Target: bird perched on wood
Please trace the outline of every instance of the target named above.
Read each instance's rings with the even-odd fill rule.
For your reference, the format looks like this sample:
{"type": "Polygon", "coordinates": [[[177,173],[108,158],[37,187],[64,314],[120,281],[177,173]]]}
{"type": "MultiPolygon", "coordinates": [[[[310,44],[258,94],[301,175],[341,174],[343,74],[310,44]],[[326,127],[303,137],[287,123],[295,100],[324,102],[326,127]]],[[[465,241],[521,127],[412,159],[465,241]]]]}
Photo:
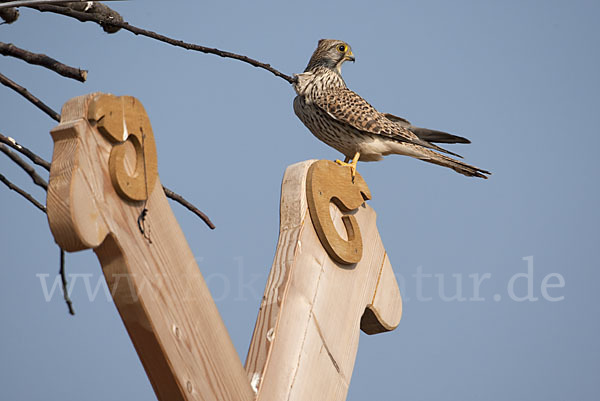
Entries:
{"type": "Polygon", "coordinates": [[[321,39],[303,74],[295,74],[296,80],[293,86],[297,94],[293,104],[295,113],[304,124],[317,138],[336,149],[345,155],[344,163],[336,159],[337,164],[350,166],[354,178],[358,161],[377,161],[390,154],[405,155],[450,168],[464,175],[484,178],[491,173],[442,154],[444,153],[458,157],[460,156],[432,143],[471,143],[468,139],[443,132],[414,127],[405,119],[389,114],[380,113],[359,95],[347,88],[341,74],[341,66],[346,61],[355,61],[354,55],[349,45],[343,41],[328,39],[321,39]]]}

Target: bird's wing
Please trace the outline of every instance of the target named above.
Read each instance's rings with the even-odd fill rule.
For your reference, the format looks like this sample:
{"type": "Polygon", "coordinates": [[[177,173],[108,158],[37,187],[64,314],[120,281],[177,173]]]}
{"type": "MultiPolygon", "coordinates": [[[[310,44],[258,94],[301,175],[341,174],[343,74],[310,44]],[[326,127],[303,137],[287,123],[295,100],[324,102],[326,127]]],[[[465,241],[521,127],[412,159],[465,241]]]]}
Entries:
{"type": "Polygon", "coordinates": [[[313,100],[314,104],[323,110],[332,118],[340,122],[348,125],[360,131],[370,134],[384,136],[396,141],[410,143],[450,154],[461,158],[461,156],[433,144],[420,138],[409,129],[388,119],[384,114],[380,113],[359,95],[347,88],[336,88],[325,90],[313,100]]]}
{"type": "Polygon", "coordinates": [[[384,115],[387,119],[408,129],[419,137],[419,138],[432,143],[463,143],[467,144],[471,143],[470,139],[440,131],[417,127],[412,125],[409,121],[401,117],[399,117],[389,113],[384,113],[384,115]]]}

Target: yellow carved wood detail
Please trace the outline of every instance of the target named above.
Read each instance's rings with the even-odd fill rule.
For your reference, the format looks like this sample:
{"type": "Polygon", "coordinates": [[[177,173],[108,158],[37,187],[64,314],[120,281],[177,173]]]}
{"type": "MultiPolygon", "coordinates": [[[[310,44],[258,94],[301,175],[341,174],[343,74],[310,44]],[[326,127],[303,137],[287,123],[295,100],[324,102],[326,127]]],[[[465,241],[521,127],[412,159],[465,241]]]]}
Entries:
{"type": "Polygon", "coordinates": [[[156,182],[157,174],[157,155],[153,132],[149,119],[141,103],[132,96],[117,96],[105,94],[100,94],[91,101],[88,110],[88,118],[107,139],[115,143],[111,152],[109,163],[109,170],[112,183],[119,194],[130,201],[144,201],[152,191],[156,182]],[[128,159],[128,151],[131,147],[133,151],[132,163],[128,159]]]}
{"type": "Polygon", "coordinates": [[[349,169],[327,160],[321,160],[311,165],[308,171],[307,182],[307,197],[310,214],[318,236],[323,246],[332,258],[339,263],[347,265],[356,263],[361,260],[363,252],[363,243],[360,228],[354,215],[343,215],[342,220],[346,232],[347,240],[342,238],[334,226],[330,211],[330,203],[332,202],[343,212],[350,212],[356,209],[367,200],[372,198],[367,185],[363,178],[357,173],[353,180],[349,179],[349,169]]]}

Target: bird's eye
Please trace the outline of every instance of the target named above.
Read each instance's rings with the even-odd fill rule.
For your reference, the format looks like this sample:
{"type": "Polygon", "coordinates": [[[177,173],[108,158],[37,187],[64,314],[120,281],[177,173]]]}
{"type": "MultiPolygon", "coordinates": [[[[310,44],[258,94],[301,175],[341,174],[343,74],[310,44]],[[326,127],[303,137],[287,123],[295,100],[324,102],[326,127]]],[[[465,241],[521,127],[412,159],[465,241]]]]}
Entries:
{"type": "Polygon", "coordinates": [[[342,53],[345,53],[347,49],[346,45],[340,44],[337,48],[338,51],[342,53]]]}

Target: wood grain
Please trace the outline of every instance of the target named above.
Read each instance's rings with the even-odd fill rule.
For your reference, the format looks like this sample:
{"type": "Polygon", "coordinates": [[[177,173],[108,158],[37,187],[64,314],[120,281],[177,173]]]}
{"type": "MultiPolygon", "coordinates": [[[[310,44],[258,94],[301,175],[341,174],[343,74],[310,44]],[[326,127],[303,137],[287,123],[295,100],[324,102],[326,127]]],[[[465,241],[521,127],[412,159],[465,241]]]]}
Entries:
{"type": "Polygon", "coordinates": [[[252,400],[254,396],[241,363],[208,289],[182,232],[173,215],[163,191],[157,172],[147,168],[147,178],[154,174],[155,185],[148,189],[147,202],[135,201],[116,189],[109,168],[109,160],[116,146],[123,146],[119,169],[134,178],[147,147],[155,147],[142,105],[128,97],[123,98],[105,97],[101,93],[74,98],[65,104],[60,125],[51,131],[55,145],[51,168],[47,203],[50,228],[57,243],[68,251],[92,248],[97,255],[118,310],[157,395],[160,400],[252,400]],[[121,124],[109,119],[104,127],[110,135],[99,133],[98,116],[103,113],[105,117],[111,113],[121,124]],[[146,236],[139,231],[137,220],[145,205],[148,210],[144,223],[146,236]],[[125,140],[141,133],[145,134],[142,148],[125,140]],[[90,105],[102,105],[102,97],[109,99],[99,115],[97,109],[90,112],[90,105]],[[125,128],[119,137],[119,126],[125,128]]]}
{"type": "MultiPolygon", "coordinates": [[[[371,334],[393,330],[399,323],[402,309],[401,298],[394,274],[376,227],[376,213],[364,202],[353,211],[343,213],[334,202],[327,206],[334,226],[342,241],[348,239],[347,227],[342,220],[343,215],[351,215],[360,229],[363,250],[362,257],[355,265],[350,266],[336,262],[322,245],[308,211],[307,188],[307,175],[314,160],[291,165],[286,171],[282,184],[280,234],[272,269],[266,287],[245,366],[248,377],[257,393],[257,400],[325,400],[340,401],[346,398],[358,347],[359,329],[371,334]]],[[[343,186],[349,183],[331,183],[325,177],[320,185],[311,190],[324,190],[323,186],[343,186]]],[[[351,177],[343,167],[335,165],[331,169],[339,169],[351,185],[351,177]]],[[[339,178],[336,171],[330,176],[339,178]]]]}

